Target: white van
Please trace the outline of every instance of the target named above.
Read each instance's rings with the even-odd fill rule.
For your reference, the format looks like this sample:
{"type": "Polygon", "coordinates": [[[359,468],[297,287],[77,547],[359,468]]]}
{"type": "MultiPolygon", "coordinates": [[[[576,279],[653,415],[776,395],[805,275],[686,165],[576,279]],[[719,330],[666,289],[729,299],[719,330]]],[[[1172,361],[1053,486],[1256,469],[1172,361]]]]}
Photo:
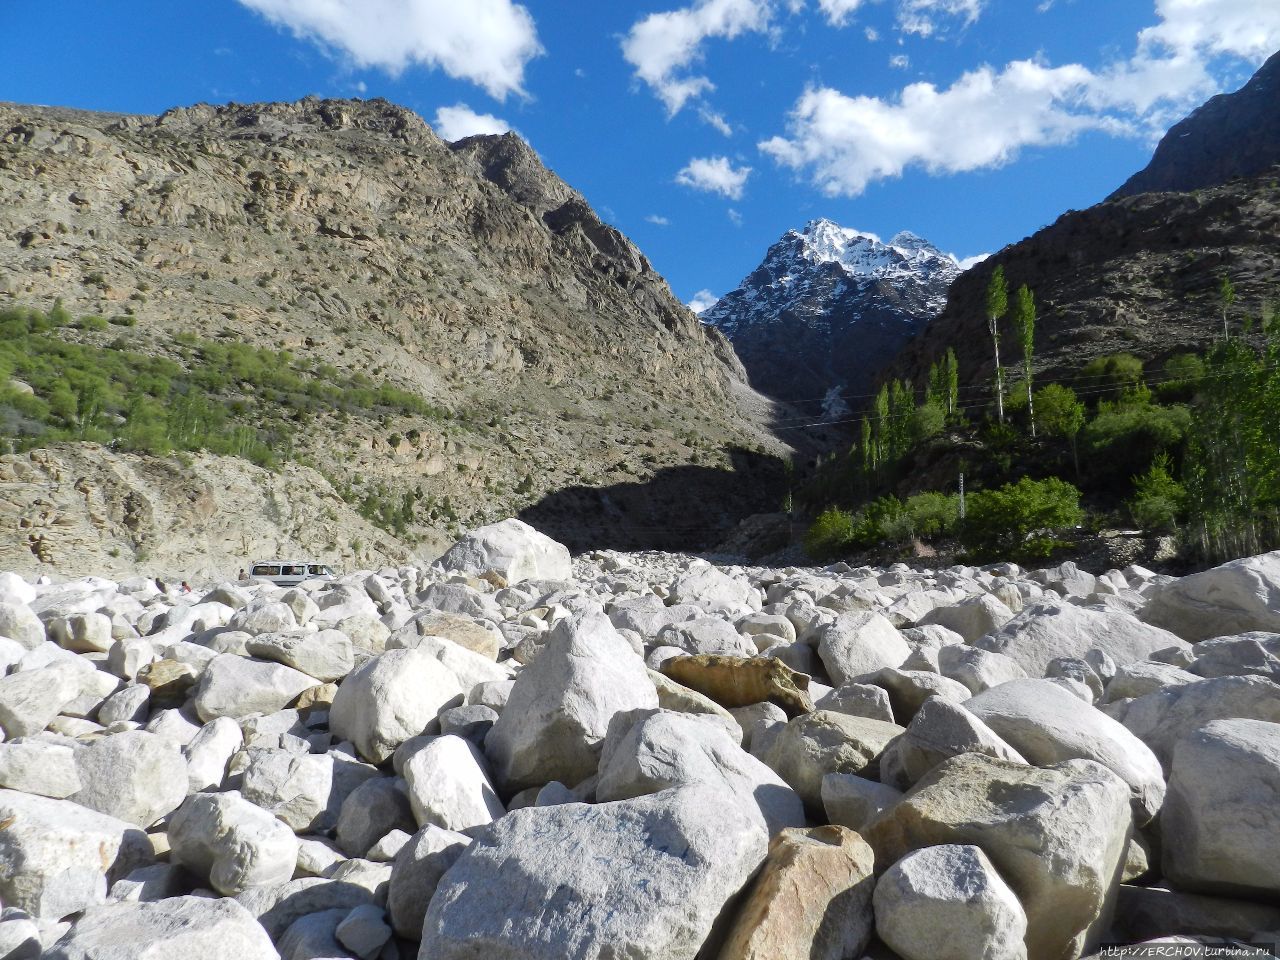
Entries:
{"type": "Polygon", "coordinates": [[[294,560],[270,560],[253,563],[250,569],[250,578],[269,581],[278,586],[293,586],[307,580],[319,580],[332,581],[336,576],[327,564],[294,560]]]}

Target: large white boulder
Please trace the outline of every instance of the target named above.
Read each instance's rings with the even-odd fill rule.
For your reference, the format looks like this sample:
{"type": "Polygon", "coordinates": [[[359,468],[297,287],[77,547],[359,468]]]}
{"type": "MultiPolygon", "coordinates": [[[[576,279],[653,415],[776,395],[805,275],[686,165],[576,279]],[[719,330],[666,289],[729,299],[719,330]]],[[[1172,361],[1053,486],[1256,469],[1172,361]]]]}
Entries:
{"type": "Polygon", "coordinates": [[[837,686],[857,681],[886,667],[899,667],[912,655],[912,649],[891,622],[879,613],[865,611],[842,614],[831,623],[820,628],[816,634],[818,653],[831,679],[837,686]]]}
{"type": "Polygon", "coordinates": [[[240,790],[244,799],[271,813],[297,833],[318,833],[331,829],[336,825],[343,801],[361,784],[377,775],[376,769],[337,751],[326,754],[295,754],[277,750],[250,749],[245,752],[247,759],[242,772],[240,790]]]}
{"type": "Polygon", "coordinates": [[[505,810],[494,789],[484,765],[483,756],[470,742],[458,735],[436,737],[412,755],[404,766],[404,775],[411,809],[420,827],[432,824],[451,831],[461,831],[487,824],[504,815],[505,810]]]}
{"type": "Polygon", "coordinates": [[[1280,896],[1280,810],[1276,802],[1280,794],[1280,723],[1243,719],[1215,720],[1182,738],[1175,747],[1166,808],[1161,817],[1164,873],[1175,888],[1272,900],[1280,896]]]}
{"type": "Polygon", "coordinates": [[[1118,665],[1148,658],[1152,653],[1169,648],[1189,649],[1189,645],[1174,634],[1143,622],[1124,612],[1082,606],[1062,600],[1046,599],[1031,604],[999,630],[974,642],[976,647],[1009,656],[1033,678],[1044,677],[1051,661],[1061,657],[1083,658],[1090,649],[1102,650],[1118,665]]]}
{"type": "Polygon", "coordinates": [[[30,738],[0,744],[0,787],[59,799],[68,797],[80,790],[82,785],[76,769],[75,752],[71,745],[50,740],[30,738]]]}
{"type": "Polygon", "coordinates": [[[770,743],[760,750],[753,742],[753,750],[797,792],[811,811],[819,814],[823,809],[821,791],[823,777],[831,773],[873,775],[878,769],[878,758],[893,739],[903,733],[904,728],[892,723],[828,711],[816,711],[790,720],[770,743]]]}
{"type": "Polygon", "coordinates": [[[1135,815],[1140,826],[1150,821],[1161,808],[1166,790],[1160,761],[1148,747],[1121,724],[1051,681],[1026,679],[1007,682],[975,696],[964,707],[1032,763],[1045,767],[1071,759],[1096,760],[1122,778],[1132,790],[1135,815]]]}
{"type": "Polygon", "coordinates": [[[317,681],[304,673],[279,663],[252,659],[231,654],[219,654],[207,664],[194,690],[193,704],[201,720],[205,722],[224,716],[241,720],[254,713],[269,714],[283,709],[304,691],[316,685],[317,681]]]}
{"type": "Polygon", "coordinates": [[[484,831],[461,855],[442,880],[426,914],[420,956],[441,960],[562,960],[567,957],[585,960],[631,957],[649,960],[688,960],[698,952],[726,903],[741,889],[766,856],[768,838],[759,821],[734,805],[723,805],[714,789],[679,788],[640,798],[594,805],[574,803],[513,811],[484,831]]]}
{"type": "Polygon", "coordinates": [[[17,907],[36,917],[54,921],[104,901],[110,884],[147,861],[153,849],[147,835],[133,824],[93,811],[67,800],[53,799],[7,790],[0,790],[0,881],[0,901],[6,906],[17,907]]]}
{"type": "Polygon", "coordinates": [[[572,576],[572,561],[568,548],[517,519],[512,518],[474,530],[457,542],[439,561],[444,568],[480,576],[490,572],[498,573],[510,584],[531,580],[569,580],[572,576]]]}
{"type": "Polygon", "coordinates": [[[744,614],[752,609],[753,588],[743,580],[730,576],[712,565],[699,563],[675,578],[670,587],[670,602],[677,605],[687,604],[711,610],[735,614],[744,614]]]}
{"type": "Polygon", "coordinates": [[[1152,749],[1167,772],[1171,768],[1175,745],[1186,736],[1207,723],[1221,719],[1251,719],[1280,724],[1280,685],[1260,676],[1212,678],[1165,689],[1138,698],[1129,704],[1123,718],[1123,725],[1152,749]]]}
{"type": "Polygon", "coordinates": [[[197,734],[182,748],[187,761],[187,793],[217,792],[221,787],[226,776],[229,762],[234,754],[242,747],[244,739],[242,729],[236,721],[228,717],[219,717],[202,726],[197,734]]]}
{"type": "Polygon", "coordinates": [[[943,762],[926,776],[906,797],[868,827],[864,834],[877,853],[877,862],[895,862],[911,851],[942,844],[972,844],[981,848],[1017,895],[1027,915],[1026,942],[1029,960],[1054,960],[1083,954],[1098,941],[1109,922],[1132,823],[1129,788],[1115,773],[1093,761],[1071,760],[1047,769],[1016,764],[967,753],[943,762]]]}
{"type": "Polygon", "coordinates": [[[995,596],[986,593],[973,597],[969,597],[953,605],[936,607],[919,619],[919,625],[940,625],[957,633],[970,645],[983,636],[996,631],[1012,620],[1015,614],[1008,606],[995,596]]]}
{"type": "Polygon", "coordinates": [[[266,932],[249,912],[233,900],[183,896],[148,902],[117,902],[92,908],[76,921],[68,932],[41,956],[51,960],[231,960],[279,960],[279,956],[266,932]]]}
{"type": "Polygon", "coordinates": [[[900,790],[906,790],[944,760],[967,753],[975,753],[1015,763],[1026,763],[1025,758],[985,723],[962,705],[936,696],[925,702],[908,725],[906,731],[890,743],[880,760],[880,778],[882,782],[900,790]]]}
{"type": "Polygon", "coordinates": [[[400,850],[395,857],[388,889],[387,908],[394,930],[399,936],[414,940],[420,940],[428,906],[437,889],[440,880],[472,841],[468,836],[429,824],[414,835],[400,850]]]}
{"type": "Polygon", "coordinates": [[[1234,560],[1215,568],[1154,587],[1147,594],[1147,602],[1139,615],[1147,622],[1164,628],[1189,641],[1195,641],[1251,631],[1280,631],[1280,550],[1260,555],[1234,560]]]}
{"type": "Polygon", "coordinates": [[[30,736],[44,730],[63,708],[81,695],[82,679],[74,666],[59,662],[46,667],[0,676],[0,733],[7,738],[30,736]]]}
{"type": "Polygon", "coordinates": [[[1018,899],[980,847],[969,844],[941,844],[910,853],[887,870],[876,885],[873,899],[878,936],[904,960],[1026,960],[1027,917],[1018,899]]]}
{"type": "Polygon", "coordinates": [[[264,810],[247,801],[236,791],[224,793],[202,793],[191,796],[170,819],[168,833],[173,861],[208,879],[213,888],[227,896],[234,896],[252,887],[277,885],[290,879],[297,863],[298,842],[290,828],[264,810]]]}
{"type": "Polygon", "coordinates": [[[424,649],[389,651],[371,659],[346,678],[339,687],[330,712],[330,728],[336,736],[353,742],[363,757],[374,763],[382,763],[404,741],[423,732],[443,708],[460,704],[465,693],[455,674],[424,649]]]}
{"type": "Polygon", "coordinates": [[[272,633],[256,635],[245,644],[246,650],[250,656],[283,664],[320,681],[332,681],[346,676],[354,667],[353,645],[350,639],[339,631],[330,629],[311,633],[272,633]]]}
{"type": "Polygon", "coordinates": [[[741,807],[750,815],[759,816],[771,836],[787,827],[804,827],[805,815],[802,800],[773,770],[741,748],[717,717],[660,710],[637,717],[624,734],[616,723],[604,745],[595,797],[601,802],[619,800],[655,793],[672,787],[702,784],[716,787],[724,801],[741,807]]]}
{"type": "Polygon", "coordinates": [[[0,599],[0,635],[15,641],[28,650],[34,649],[46,641],[46,629],[44,624],[32,609],[24,603],[0,599]]]}
{"type": "Polygon", "coordinates": [[[83,806],[144,827],[150,826],[177,808],[187,796],[187,764],[180,749],[169,740],[142,730],[131,730],[100,738],[77,748],[74,761],[82,788],[69,798],[83,806]]]}
{"type": "Polygon", "coordinates": [[[597,608],[561,621],[553,630],[542,653],[519,673],[504,709],[486,738],[485,751],[501,789],[510,793],[556,780],[572,786],[596,772],[599,752],[613,716],[622,711],[658,708],[658,696],[643,661],[597,608]]]}

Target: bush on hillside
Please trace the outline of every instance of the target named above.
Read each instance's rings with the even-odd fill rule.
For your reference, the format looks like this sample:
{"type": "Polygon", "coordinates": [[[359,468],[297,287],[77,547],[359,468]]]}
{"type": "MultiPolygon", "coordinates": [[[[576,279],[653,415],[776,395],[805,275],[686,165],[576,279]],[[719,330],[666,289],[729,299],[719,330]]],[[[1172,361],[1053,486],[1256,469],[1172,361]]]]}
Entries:
{"type": "Polygon", "coordinates": [[[805,548],[810,557],[816,560],[834,559],[850,547],[853,537],[853,515],[849,512],[833,507],[829,507],[821,513],[811,525],[805,535],[805,548]]]}
{"type": "Polygon", "coordinates": [[[1079,524],[1084,518],[1079,504],[1080,490],[1057,477],[1038,481],[1023,478],[995,490],[979,491],[968,497],[966,518],[960,525],[961,542],[973,559],[982,561],[1002,559],[1032,559],[1047,556],[1057,543],[1053,535],[1054,530],[1079,524]]]}

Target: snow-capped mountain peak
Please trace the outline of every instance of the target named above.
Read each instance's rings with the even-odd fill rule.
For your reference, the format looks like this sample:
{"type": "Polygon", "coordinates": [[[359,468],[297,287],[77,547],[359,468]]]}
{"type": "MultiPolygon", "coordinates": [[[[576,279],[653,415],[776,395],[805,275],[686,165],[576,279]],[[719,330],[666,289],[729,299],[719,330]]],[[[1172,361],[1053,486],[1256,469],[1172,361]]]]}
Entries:
{"type": "Polygon", "coordinates": [[[733,343],[757,386],[784,399],[811,398],[825,391],[856,392],[868,385],[878,365],[945,307],[947,289],[961,271],[956,259],[910,231],[900,231],[886,243],[876,234],[844,227],[826,218],[810,220],[801,230],[790,230],[770,247],[762,263],[737,287],[700,315],[703,322],[718,327],[733,343]]]}

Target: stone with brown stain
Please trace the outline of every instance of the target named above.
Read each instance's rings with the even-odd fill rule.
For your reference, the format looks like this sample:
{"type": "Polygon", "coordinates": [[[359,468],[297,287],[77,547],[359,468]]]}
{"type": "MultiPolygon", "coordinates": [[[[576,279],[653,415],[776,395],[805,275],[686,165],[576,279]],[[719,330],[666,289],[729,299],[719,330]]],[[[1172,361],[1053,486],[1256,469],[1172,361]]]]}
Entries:
{"type": "Polygon", "coordinates": [[[719,955],[719,960],[839,960],[862,955],[874,927],[871,903],[874,885],[874,852],[858,833],[840,826],[824,826],[808,829],[786,829],[773,838],[765,863],[742,904],[719,955]]]}
{"type": "Polygon", "coordinates": [[[813,711],[814,707],[808,693],[809,676],[791,669],[775,658],[741,658],[719,655],[676,656],[663,662],[660,669],[664,675],[728,708],[741,707],[761,702],[775,703],[793,717],[813,711]]]}

